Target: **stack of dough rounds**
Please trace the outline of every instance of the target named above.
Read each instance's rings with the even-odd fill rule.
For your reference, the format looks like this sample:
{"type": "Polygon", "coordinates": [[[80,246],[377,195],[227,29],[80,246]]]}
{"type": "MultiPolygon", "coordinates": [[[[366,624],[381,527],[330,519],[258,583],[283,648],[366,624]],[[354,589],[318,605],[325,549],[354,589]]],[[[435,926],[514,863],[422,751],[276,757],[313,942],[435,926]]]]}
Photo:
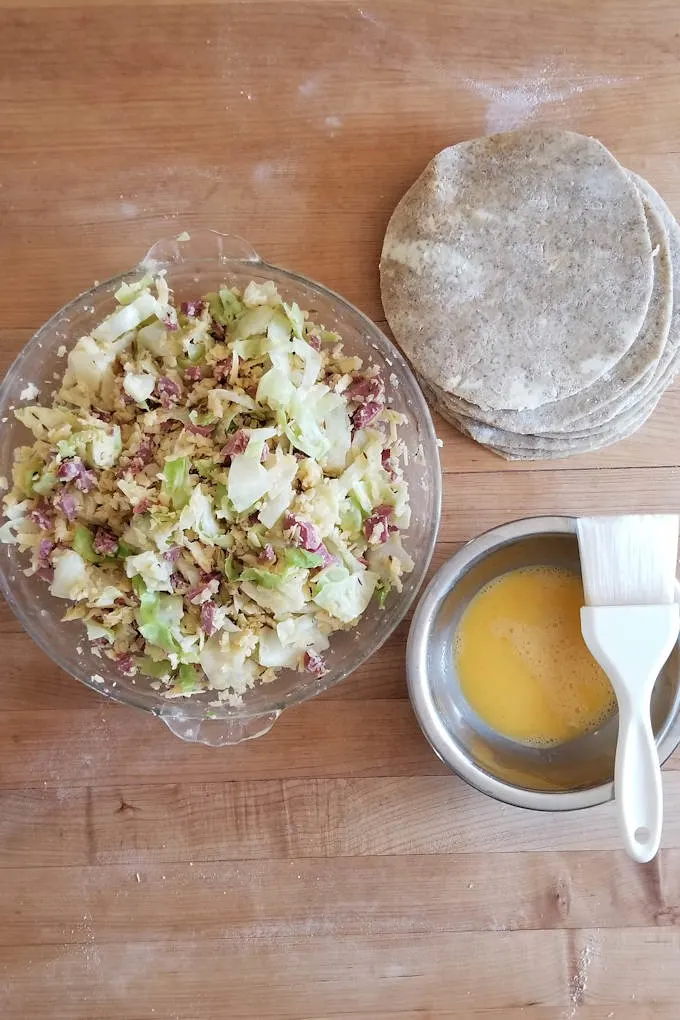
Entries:
{"type": "Polygon", "coordinates": [[[399,203],[388,224],[381,259],[381,287],[385,313],[396,339],[412,363],[433,406],[463,432],[508,459],[544,459],[597,450],[633,433],[649,416],[680,367],[680,228],[662,199],[646,181],[622,167],[600,141],[574,133],[543,129],[523,129],[464,142],[439,152],[399,203]]]}

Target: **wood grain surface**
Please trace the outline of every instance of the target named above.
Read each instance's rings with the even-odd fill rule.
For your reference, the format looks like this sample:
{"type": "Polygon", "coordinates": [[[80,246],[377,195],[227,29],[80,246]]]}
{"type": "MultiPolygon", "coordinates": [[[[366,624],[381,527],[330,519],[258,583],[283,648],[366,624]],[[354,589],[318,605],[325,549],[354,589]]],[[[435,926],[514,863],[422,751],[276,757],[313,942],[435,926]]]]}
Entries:
{"type": "MultiPolygon", "coordinates": [[[[0,613],[0,1018],[6,1020],[679,1020],[680,1003],[680,755],[671,760],[664,775],[667,815],[662,853],[650,866],[636,867],[621,853],[612,806],[558,817],[531,814],[487,800],[446,772],[421,737],[406,698],[403,661],[408,622],[373,660],[327,696],[286,713],[266,738],[228,750],[182,744],[152,718],[106,703],[58,671],[26,637],[6,606],[0,613]]],[[[573,128],[600,137],[625,165],[645,175],[680,215],[680,13],[676,0],[457,0],[315,0],[115,0],[0,0],[0,369],[4,370],[40,323],[78,291],[137,262],[155,240],[203,225],[244,234],[265,258],[324,281],[381,322],[377,264],[385,224],[396,201],[438,148],[465,138],[530,122],[573,128]]],[[[638,509],[677,510],[680,503],[680,388],[674,389],[638,436],[600,453],[553,463],[507,465],[440,423],[445,506],[434,568],[481,529],[529,513],[638,509]]]]}

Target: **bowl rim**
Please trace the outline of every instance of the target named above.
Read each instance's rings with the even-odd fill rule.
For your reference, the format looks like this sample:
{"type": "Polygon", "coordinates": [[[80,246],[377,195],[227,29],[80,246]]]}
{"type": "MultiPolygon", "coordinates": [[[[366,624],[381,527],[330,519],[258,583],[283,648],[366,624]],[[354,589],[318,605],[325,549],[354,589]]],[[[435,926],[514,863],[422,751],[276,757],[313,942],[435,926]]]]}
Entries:
{"type": "MultiPolygon", "coordinates": [[[[409,630],[406,659],[408,692],[414,712],[423,733],[436,755],[448,768],[476,790],[498,801],[517,807],[540,811],[572,811],[603,804],[614,799],[614,781],[587,788],[565,791],[542,791],[516,786],[497,777],[470,759],[464,751],[452,738],[443,724],[435,706],[428,677],[427,655],[433,623],[442,603],[469,567],[508,542],[525,539],[544,534],[576,535],[576,516],[545,515],[520,518],[487,530],[469,541],[442,565],[425,589],[417,606],[409,630]]],[[[665,721],[656,739],[661,766],[680,744],[680,711],[665,721]]],[[[680,698],[680,686],[675,704],[680,698]]]]}
{"type": "MultiPolygon", "coordinates": [[[[414,371],[395,343],[363,312],[345,297],[318,281],[265,260],[236,235],[223,235],[216,231],[210,231],[218,236],[238,240],[250,249],[243,257],[193,255],[180,261],[199,268],[201,264],[223,267],[226,275],[231,267],[260,272],[270,270],[295,284],[317,292],[326,299],[341,307],[355,319],[373,348],[379,352],[372,341],[386,346],[397,370],[410,377],[417,400],[410,414],[418,422],[426,457],[430,448],[436,456],[436,467],[432,472],[434,512],[428,537],[418,550],[416,569],[420,575],[419,581],[401,603],[399,611],[385,617],[386,625],[380,630],[376,642],[352,664],[336,673],[330,672],[310,686],[280,697],[268,707],[230,706],[226,703],[214,708],[190,699],[168,701],[167,705],[151,704],[154,698],[150,692],[101,685],[86,675],[77,675],[66,669],[53,657],[48,636],[40,627],[36,619],[25,616],[14,596],[6,563],[0,557],[0,592],[28,635],[58,667],[94,692],[111,700],[165,718],[175,717],[184,721],[242,722],[270,716],[276,718],[283,710],[317,696],[344,680],[378,651],[392,635],[409,611],[422,587],[437,541],[441,517],[442,475],[436,431],[430,410],[414,371]]],[[[82,291],[53,313],[22,347],[8,369],[0,385],[0,408],[7,402],[8,392],[34,348],[42,346],[46,335],[59,327],[86,300],[117,288],[122,282],[149,273],[148,253],[139,263],[82,291]]],[[[177,268],[177,261],[157,261],[154,266],[156,270],[177,268]]]]}

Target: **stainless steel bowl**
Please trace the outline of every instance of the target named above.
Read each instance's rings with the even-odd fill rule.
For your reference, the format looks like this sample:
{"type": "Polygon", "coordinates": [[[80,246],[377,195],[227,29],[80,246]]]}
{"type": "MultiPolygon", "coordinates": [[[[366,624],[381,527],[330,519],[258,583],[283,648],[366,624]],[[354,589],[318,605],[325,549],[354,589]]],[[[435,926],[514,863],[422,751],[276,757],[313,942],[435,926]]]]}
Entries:
{"type": "MultiPolygon", "coordinates": [[[[554,811],[590,807],[612,799],[617,718],[614,714],[600,729],[556,746],[537,748],[511,741],[490,729],[472,710],[462,693],[453,658],[453,637],[464,609],[484,584],[508,571],[537,563],[560,566],[581,572],[574,517],[537,517],[515,521],[487,532],[467,544],[440,569],[425,590],[412,621],[407,648],[407,668],[409,695],[422,730],[433,748],[446,765],[478,790],[499,800],[520,807],[554,811]]],[[[656,683],[652,701],[652,720],[661,762],[665,761],[680,743],[680,679],[677,647],[656,683]]]]}

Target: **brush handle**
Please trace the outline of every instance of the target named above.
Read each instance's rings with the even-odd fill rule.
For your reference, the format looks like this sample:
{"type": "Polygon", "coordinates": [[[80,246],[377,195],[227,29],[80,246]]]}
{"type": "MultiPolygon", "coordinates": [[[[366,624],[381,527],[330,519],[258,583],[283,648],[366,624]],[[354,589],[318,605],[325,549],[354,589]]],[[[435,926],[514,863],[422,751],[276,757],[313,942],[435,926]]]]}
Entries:
{"type": "Polygon", "coordinates": [[[619,724],[614,776],[615,796],[625,848],[634,860],[643,863],[652,859],[659,849],[663,817],[663,807],[660,765],[650,718],[651,695],[658,675],[677,641],[680,624],[680,610],[676,603],[668,605],[585,607],[581,610],[582,633],[586,644],[611,681],[618,702],[619,724]]]}
{"type": "Polygon", "coordinates": [[[656,676],[649,677],[644,694],[640,689],[633,701],[628,692],[618,695],[619,725],[615,764],[615,793],[624,845],[627,852],[637,862],[644,863],[650,861],[658,851],[661,838],[663,818],[663,799],[660,763],[650,719],[650,699],[656,676]]]}

